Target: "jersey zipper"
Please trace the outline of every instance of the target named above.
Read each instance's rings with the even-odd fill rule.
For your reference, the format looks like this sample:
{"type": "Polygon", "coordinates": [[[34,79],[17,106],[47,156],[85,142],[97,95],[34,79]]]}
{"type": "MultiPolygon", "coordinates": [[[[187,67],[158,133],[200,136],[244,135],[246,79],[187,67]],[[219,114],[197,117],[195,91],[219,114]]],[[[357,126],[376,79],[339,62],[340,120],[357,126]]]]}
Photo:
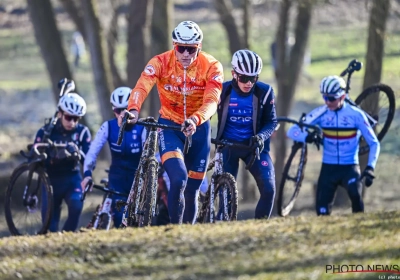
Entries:
{"type": "Polygon", "coordinates": [[[186,86],[186,69],[188,68],[184,67],[184,86],[183,90],[184,100],[184,120],[188,119],[187,118],[186,111],[186,93],[187,95],[186,86]]]}
{"type": "Polygon", "coordinates": [[[339,149],[339,133],[338,128],[339,130],[338,117],[338,113],[339,112],[335,111],[336,117],[336,129],[337,139],[336,137],[337,145],[337,156],[338,164],[340,164],[339,149]]]}

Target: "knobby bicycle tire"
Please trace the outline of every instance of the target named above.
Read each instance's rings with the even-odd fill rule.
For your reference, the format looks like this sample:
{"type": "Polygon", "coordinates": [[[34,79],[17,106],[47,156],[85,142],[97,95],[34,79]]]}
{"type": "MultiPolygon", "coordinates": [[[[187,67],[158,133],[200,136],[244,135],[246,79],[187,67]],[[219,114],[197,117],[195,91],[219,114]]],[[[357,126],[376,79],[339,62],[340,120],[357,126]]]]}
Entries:
{"type": "Polygon", "coordinates": [[[158,164],[157,160],[154,158],[143,165],[143,170],[146,170],[142,174],[136,172],[133,188],[134,188],[134,196],[132,202],[128,206],[128,226],[139,227],[150,226],[152,221],[153,208],[155,205],[157,186],[157,172],[158,164]],[[139,194],[138,189],[140,176],[142,176],[143,184],[142,189],[139,194]],[[138,212],[139,213],[135,214],[136,203],[138,194],[139,198],[138,212]]]}
{"type": "MultiPolygon", "coordinates": [[[[383,126],[381,130],[376,132],[377,137],[380,142],[384,137],[388,131],[393,120],[395,112],[396,107],[395,102],[395,95],[391,87],[387,85],[383,84],[376,84],[366,88],[356,99],[355,102],[358,106],[365,100],[372,95],[377,92],[383,92],[386,96],[389,102],[389,109],[387,117],[385,121],[383,122],[383,126]]],[[[369,152],[369,147],[367,143],[363,142],[359,148],[359,155],[365,154],[369,152]]],[[[365,111],[373,117],[375,117],[369,111],[365,111]]],[[[382,123],[379,119],[378,122],[382,123]]]]}
{"type": "Polygon", "coordinates": [[[291,153],[284,167],[284,168],[279,188],[277,207],[278,207],[278,214],[283,217],[289,215],[290,211],[293,209],[296,198],[297,199],[301,186],[302,182],[304,178],[304,173],[307,161],[307,144],[303,143],[297,142],[292,147],[291,153]],[[283,205],[284,203],[284,187],[288,188],[286,182],[290,179],[295,182],[294,191],[287,205],[283,205]],[[296,176],[295,180],[289,176],[289,171],[292,164],[293,160],[298,152],[300,152],[300,163],[297,169],[296,176]],[[304,153],[302,153],[304,147],[304,153]]]}
{"type": "Polygon", "coordinates": [[[145,188],[142,192],[143,195],[141,201],[140,212],[143,214],[139,216],[138,223],[138,227],[150,226],[152,221],[153,213],[155,209],[157,187],[158,181],[157,171],[158,169],[158,161],[154,158],[149,161],[147,166],[144,180],[144,184],[145,188]]]}
{"type": "MultiPolygon", "coordinates": [[[[12,199],[12,192],[16,193],[16,185],[17,181],[25,172],[29,172],[29,163],[23,163],[15,169],[12,174],[9,181],[6,192],[5,207],[5,214],[7,225],[11,234],[14,235],[24,235],[25,233],[20,229],[18,229],[12,216],[12,212],[11,207],[13,202],[12,199]]],[[[45,234],[49,227],[51,218],[53,201],[53,193],[47,173],[42,169],[39,168],[34,171],[38,176],[38,181],[37,185],[43,186],[46,193],[46,197],[48,205],[47,210],[44,217],[42,217],[42,223],[40,227],[35,234],[45,234]]],[[[31,182],[26,193],[28,195],[30,194],[30,190],[34,187],[31,182]]],[[[26,211],[25,209],[22,211],[26,211]]],[[[22,207],[25,208],[25,206],[22,207]]],[[[42,211],[42,209],[39,210],[42,211]]]]}
{"type": "Polygon", "coordinates": [[[210,208],[210,204],[214,205],[216,197],[218,196],[220,191],[223,191],[223,189],[227,189],[230,195],[230,199],[228,203],[230,208],[228,212],[230,217],[222,217],[222,219],[217,219],[215,213],[218,212],[218,208],[214,210],[214,214],[213,223],[217,220],[226,221],[233,221],[237,220],[238,200],[238,193],[237,184],[235,178],[229,173],[225,172],[218,176],[216,180],[214,192],[215,192],[214,197],[214,201],[210,201],[210,187],[207,193],[198,216],[197,222],[202,223],[210,223],[211,221],[210,208]]]}
{"type": "Polygon", "coordinates": [[[102,213],[99,217],[99,221],[96,229],[105,230],[109,230],[111,221],[110,216],[108,213],[102,213]]]}

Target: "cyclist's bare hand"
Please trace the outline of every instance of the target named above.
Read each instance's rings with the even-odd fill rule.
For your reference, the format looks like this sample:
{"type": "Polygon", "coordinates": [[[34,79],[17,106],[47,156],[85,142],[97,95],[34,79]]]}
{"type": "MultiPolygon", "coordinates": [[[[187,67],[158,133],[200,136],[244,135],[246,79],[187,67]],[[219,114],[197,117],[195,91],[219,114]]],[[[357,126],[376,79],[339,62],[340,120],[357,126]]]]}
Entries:
{"type": "Polygon", "coordinates": [[[181,130],[184,134],[187,137],[193,135],[196,131],[196,126],[195,122],[192,118],[188,118],[183,122],[181,126],[181,130]]]}
{"type": "Polygon", "coordinates": [[[129,110],[131,111],[124,110],[118,117],[118,126],[121,126],[123,118],[124,118],[125,114],[129,114],[127,122],[129,124],[135,124],[137,122],[139,113],[138,112],[137,110],[129,110]]]}
{"type": "MultiPolygon", "coordinates": [[[[81,183],[82,192],[86,191],[85,190],[85,186],[86,187],[90,179],[91,181],[92,177],[88,176],[84,178],[81,183]]],[[[92,191],[92,188],[89,190],[92,191]]]]}

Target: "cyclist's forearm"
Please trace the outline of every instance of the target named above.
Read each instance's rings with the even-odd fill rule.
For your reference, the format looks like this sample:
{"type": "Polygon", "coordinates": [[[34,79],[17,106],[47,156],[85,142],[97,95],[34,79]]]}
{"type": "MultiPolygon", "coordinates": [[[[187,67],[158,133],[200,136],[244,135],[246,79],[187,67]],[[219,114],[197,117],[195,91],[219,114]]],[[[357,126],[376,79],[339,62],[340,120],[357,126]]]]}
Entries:
{"type": "Polygon", "coordinates": [[[378,142],[374,142],[372,143],[368,143],[370,148],[368,160],[368,166],[370,166],[374,168],[375,169],[379,155],[380,151],[380,143],[378,142]]]}
{"type": "Polygon", "coordinates": [[[95,139],[93,140],[87,153],[86,154],[83,166],[84,166],[84,172],[85,176],[91,176],[92,171],[95,169],[96,163],[97,158],[102,148],[106,142],[108,138],[108,122],[105,122],[100,128],[96,135],[95,139]]]}
{"type": "Polygon", "coordinates": [[[308,134],[305,130],[302,131],[300,127],[297,125],[292,125],[294,126],[290,127],[287,133],[287,136],[291,139],[297,142],[305,142],[305,140],[308,134]]]}

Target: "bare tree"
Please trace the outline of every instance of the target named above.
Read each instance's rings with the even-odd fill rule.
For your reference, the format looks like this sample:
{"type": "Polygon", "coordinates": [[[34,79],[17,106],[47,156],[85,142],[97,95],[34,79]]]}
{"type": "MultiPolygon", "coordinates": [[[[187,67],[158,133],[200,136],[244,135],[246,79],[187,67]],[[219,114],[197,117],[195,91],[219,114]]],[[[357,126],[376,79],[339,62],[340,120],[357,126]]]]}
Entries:
{"type": "Polygon", "coordinates": [[[113,8],[112,15],[109,28],[106,33],[107,43],[108,57],[113,80],[113,88],[127,85],[121,76],[116,64],[114,56],[115,55],[116,47],[118,40],[119,27],[118,23],[119,11],[118,12],[119,5],[118,1],[110,0],[110,3],[113,8]]]}
{"type": "MultiPolygon", "coordinates": [[[[154,0],[154,5],[152,18],[151,31],[152,40],[151,45],[151,56],[153,56],[164,52],[170,49],[172,44],[171,34],[173,27],[173,8],[174,0],[154,0]]],[[[148,110],[148,114],[151,116],[157,116],[160,106],[160,102],[157,90],[155,86],[151,91],[147,100],[148,106],[146,103],[148,110]]]]}
{"type": "MultiPolygon", "coordinates": [[[[364,89],[373,84],[381,82],[383,56],[384,54],[384,44],[386,33],[386,25],[390,8],[390,0],[373,0],[370,12],[367,47],[366,64],[363,86],[364,89]]],[[[379,94],[377,94],[371,97],[362,104],[363,109],[374,114],[377,114],[379,109],[379,94]]],[[[365,155],[360,158],[361,171],[365,168],[368,162],[368,155],[365,155]]]]}
{"type": "Polygon", "coordinates": [[[245,45],[243,37],[240,34],[233,15],[233,6],[231,0],[215,0],[214,3],[216,10],[219,14],[220,20],[224,27],[227,33],[229,42],[229,48],[232,56],[237,50],[245,48],[245,45]]]}
{"type": "Polygon", "coordinates": [[[84,39],[86,40],[86,33],[84,23],[83,13],[79,6],[77,6],[75,2],[72,0],[60,0],[64,8],[68,14],[71,18],[75,25],[77,30],[81,33],[84,39]]]}
{"type": "MultiPolygon", "coordinates": [[[[128,42],[127,65],[127,82],[130,87],[134,87],[146,64],[150,58],[151,42],[151,27],[153,8],[153,0],[131,0],[129,7],[128,22],[128,42]]],[[[147,100],[140,110],[144,115],[149,115],[149,103],[147,100]]]]}
{"type": "Polygon", "coordinates": [[[72,78],[72,76],[64,51],[60,34],[56,24],[52,6],[50,0],[39,0],[33,1],[27,0],[29,14],[34,30],[35,37],[38,44],[49,75],[55,100],[58,101],[59,97],[59,90],[57,87],[58,82],[62,77],[72,78]]]}
{"type": "Polygon", "coordinates": [[[250,16],[252,7],[251,2],[253,1],[249,0],[243,0],[243,34],[244,47],[250,49],[250,41],[249,43],[250,38],[251,22],[251,18],[250,16]]]}
{"type": "Polygon", "coordinates": [[[84,12],[85,26],[90,53],[95,86],[100,106],[100,110],[103,120],[107,120],[113,118],[114,116],[111,110],[109,110],[109,100],[112,87],[112,77],[110,69],[109,61],[107,58],[107,44],[101,28],[97,12],[96,2],[89,0],[82,0],[82,8],[84,12]]]}
{"type": "MultiPolygon", "coordinates": [[[[309,35],[309,31],[312,13],[313,4],[313,0],[282,0],[281,3],[279,24],[276,36],[277,52],[277,77],[278,89],[277,102],[276,106],[278,115],[285,116],[289,115],[292,105],[295,91],[305,53],[309,35]],[[289,22],[289,12],[293,3],[297,3],[297,15],[295,27],[295,42],[288,57],[285,53],[287,48],[287,38],[289,22]]],[[[286,137],[283,125],[278,131],[275,143],[275,165],[276,181],[280,182],[283,169],[286,151],[286,137]]]]}

